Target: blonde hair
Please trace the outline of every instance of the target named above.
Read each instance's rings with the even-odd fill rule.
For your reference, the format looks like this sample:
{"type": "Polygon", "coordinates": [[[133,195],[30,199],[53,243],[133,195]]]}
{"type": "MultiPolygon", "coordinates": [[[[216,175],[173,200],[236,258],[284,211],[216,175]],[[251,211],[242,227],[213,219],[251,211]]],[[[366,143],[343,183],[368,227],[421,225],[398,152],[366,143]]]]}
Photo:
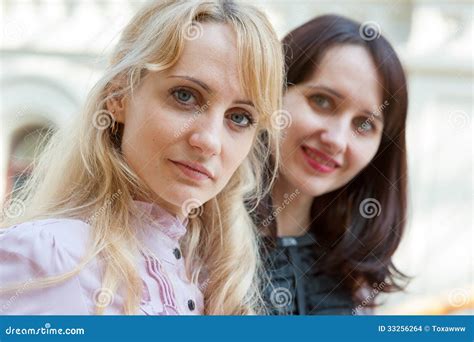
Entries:
{"type": "MultiPolygon", "coordinates": [[[[138,310],[142,285],[134,262],[140,247],[130,223],[132,216],[139,214],[139,209],[132,204],[135,198],[152,199],[152,192],[126,163],[119,150],[123,125],[116,132],[110,127],[97,130],[97,120],[111,120],[110,116],[99,116],[106,113],[106,101],[112,97],[133,95],[133,90],[149,70],[164,70],[173,66],[179,59],[189,30],[199,29],[199,23],[210,22],[224,23],[232,27],[237,37],[237,49],[240,62],[240,82],[260,113],[259,130],[250,153],[222,191],[214,198],[203,205],[201,216],[190,217],[187,232],[182,242],[189,277],[197,284],[205,273],[207,281],[199,286],[204,294],[205,314],[239,315],[261,313],[262,308],[259,287],[259,249],[256,231],[249,214],[272,186],[263,188],[259,181],[272,151],[277,161],[279,154],[279,130],[272,123],[272,114],[280,109],[283,78],[283,58],[280,44],[268,20],[262,12],[248,4],[237,4],[231,1],[154,1],[138,12],[124,30],[104,75],[91,90],[82,113],[72,125],[73,129],[61,131],[53,136],[34,169],[34,173],[15,197],[24,202],[26,211],[20,218],[4,220],[2,227],[31,220],[55,217],[77,218],[90,223],[92,238],[85,257],[77,267],[62,275],[37,280],[28,288],[38,288],[54,285],[79,273],[88,262],[97,257],[104,262],[105,268],[102,286],[116,293],[122,285],[127,291],[123,308],[124,314],[134,314],[138,310]],[[244,202],[256,204],[247,211],[244,202]]],[[[102,315],[104,308],[96,305],[95,312],[102,315]]]]}

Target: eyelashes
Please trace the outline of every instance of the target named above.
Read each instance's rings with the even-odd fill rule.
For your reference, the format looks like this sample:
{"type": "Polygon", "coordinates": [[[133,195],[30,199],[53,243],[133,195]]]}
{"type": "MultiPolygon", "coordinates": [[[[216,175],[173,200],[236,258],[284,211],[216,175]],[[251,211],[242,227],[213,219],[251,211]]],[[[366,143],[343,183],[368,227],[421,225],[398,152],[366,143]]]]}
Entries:
{"type": "MultiPolygon", "coordinates": [[[[198,111],[202,111],[200,104],[203,103],[202,96],[197,92],[187,87],[176,87],[169,90],[170,95],[178,106],[187,110],[191,110],[194,112],[198,111]]],[[[237,129],[245,129],[250,128],[256,124],[256,120],[254,119],[253,115],[248,112],[244,110],[237,110],[233,109],[226,114],[226,118],[231,121],[233,126],[237,129]]]]}

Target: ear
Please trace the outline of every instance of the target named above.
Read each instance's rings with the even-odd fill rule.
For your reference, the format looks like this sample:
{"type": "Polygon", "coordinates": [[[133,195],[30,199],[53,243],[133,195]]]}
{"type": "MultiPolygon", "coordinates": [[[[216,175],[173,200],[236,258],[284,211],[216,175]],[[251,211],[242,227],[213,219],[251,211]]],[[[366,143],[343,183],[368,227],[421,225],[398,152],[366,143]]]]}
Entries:
{"type": "Polygon", "coordinates": [[[126,98],[125,94],[120,96],[112,97],[107,100],[106,103],[107,110],[112,113],[116,122],[123,123],[121,124],[125,123],[125,114],[126,102],[126,98]]]}

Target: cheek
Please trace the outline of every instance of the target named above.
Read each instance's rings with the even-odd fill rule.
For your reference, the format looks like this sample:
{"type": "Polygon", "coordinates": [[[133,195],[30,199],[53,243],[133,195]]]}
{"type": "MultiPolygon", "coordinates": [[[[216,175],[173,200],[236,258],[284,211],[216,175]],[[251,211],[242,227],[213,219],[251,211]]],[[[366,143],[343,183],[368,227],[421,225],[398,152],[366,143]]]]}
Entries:
{"type": "Polygon", "coordinates": [[[162,109],[153,109],[148,106],[134,108],[130,111],[125,124],[124,133],[122,141],[122,150],[125,158],[134,169],[142,176],[149,171],[156,164],[151,162],[156,160],[165,149],[176,141],[179,130],[182,125],[179,120],[169,120],[173,116],[162,109]],[[141,172],[136,168],[142,168],[141,172]]]}
{"type": "Polygon", "coordinates": [[[372,161],[375,156],[378,149],[379,143],[376,139],[372,141],[368,141],[364,143],[355,143],[351,148],[352,153],[351,154],[351,159],[348,163],[351,165],[350,169],[350,173],[353,177],[363,169],[372,161]]]}
{"type": "Polygon", "coordinates": [[[151,144],[153,141],[155,146],[157,142],[162,145],[170,144],[184,133],[186,127],[190,125],[188,116],[175,110],[169,109],[165,106],[157,102],[154,105],[153,103],[143,108],[141,113],[136,113],[136,122],[131,125],[132,134],[139,135],[142,140],[146,140],[151,144]]]}
{"type": "Polygon", "coordinates": [[[221,179],[219,183],[222,184],[222,183],[226,184],[235,172],[239,167],[244,162],[251,150],[253,139],[249,134],[249,138],[238,139],[238,141],[233,140],[231,141],[227,141],[223,147],[221,152],[222,168],[221,179]]]}
{"type": "Polygon", "coordinates": [[[124,133],[122,143],[122,150],[124,151],[125,155],[129,154],[129,157],[135,158],[144,155],[149,155],[153,151],[154,139],[157,135],[152,123],[144,118],[141,119],[137,117],[130,120],[127,120],[125,124],[124,133]]]}
{"type": "Polygon", "coordinates": [[[309,137],[313,134],[318,131],[321,126],[320,118],[319,118],[313,113],[309,113],[303,110],[297,113],[295,112],[292,116],[292,123],[283,133],[282,146],[281,144],[282,155],[287,158],[298,149],[301,144],[309,137]]]}
{"type": "Polygon", "coordinates": [[[164,140],[172,140],[172,138],[178,136],[183,133],[185,127],[189,126],[189,117],[182,113],[161,104],[157,102],[154,106],[147,111],[147,123],[150,127],[153,132],[155,137],[159,137],[164,140]]]}

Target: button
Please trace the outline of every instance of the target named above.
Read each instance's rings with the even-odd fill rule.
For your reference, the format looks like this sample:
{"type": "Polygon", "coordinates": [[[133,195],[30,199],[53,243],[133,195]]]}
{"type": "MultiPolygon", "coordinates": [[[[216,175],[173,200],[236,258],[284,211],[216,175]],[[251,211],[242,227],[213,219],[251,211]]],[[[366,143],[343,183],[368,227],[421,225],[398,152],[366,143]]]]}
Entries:
{"type": "Polygon", "coordinates": [[[173,253],[176,259],[180,259],[181,257],[181,253],[179,249],[177,248],[176,247],[173,251],[173,253]]]}
{"type": "Polygon", "coordinates": [[[187,305],[188,303],[188,306],[189,310],[192,311],[195,309],[195,305],[194,301],[190,299],[190,301],[189,299],[187,305]]]}

